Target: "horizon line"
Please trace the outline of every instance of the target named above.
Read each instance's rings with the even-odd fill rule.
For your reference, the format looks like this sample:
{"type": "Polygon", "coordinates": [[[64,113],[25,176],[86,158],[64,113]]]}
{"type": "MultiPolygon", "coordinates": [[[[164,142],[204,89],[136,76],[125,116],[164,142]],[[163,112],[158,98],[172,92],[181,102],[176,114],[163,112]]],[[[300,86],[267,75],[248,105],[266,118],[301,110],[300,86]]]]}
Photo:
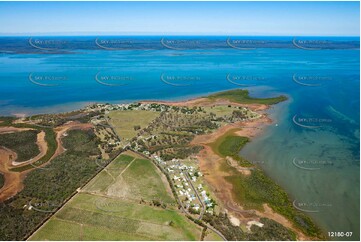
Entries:
{"type": "Polygon", "coordinates": [[[170,33],[166,34],[156,33],[142,33],[144,34],[138,33],[90,33],[86,34],[78,33],[80,34],[63,33],[65,34],[59,33],[48,33],[50,34],[42,33],[4,33],[0,33],[0,37],[80,37],[103,36],[118,36],[116,37],[127,36],[131,37],[133,36],[142,37],[142,36],[146,37],[175,36],[183,36],[206,37],[210,36],[219,37],[233,37],[231,36],[239,37],[243,37],[241,36],[248,37],[356,37],[360,38],[360,35],[306,35],[286,34],[288,35],[280,34],[222,34],[210,34],[212,33],[204,34],[184,33],[174,34],[170,33]]]}

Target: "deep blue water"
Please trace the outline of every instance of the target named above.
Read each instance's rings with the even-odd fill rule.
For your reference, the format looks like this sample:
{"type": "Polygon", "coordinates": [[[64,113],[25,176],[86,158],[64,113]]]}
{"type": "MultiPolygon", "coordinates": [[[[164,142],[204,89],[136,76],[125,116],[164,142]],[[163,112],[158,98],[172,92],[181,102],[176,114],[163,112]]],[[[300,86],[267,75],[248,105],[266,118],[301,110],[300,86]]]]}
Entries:
{"type": "Polygon", "coordinates": [[[357,38],[326,38],[259,37],[255,38],[237,37],[167,37],[160,43],[161,37],[116,38],[108,37],[97,38],[102,47],[94,45],[95,37],[57,39],[50,41],[52,37],[34,38],[30,41],[37,47],[29,45],[29,38],[0,38],[2,45],[0,59],[0,115],[27,114],[67,111],[82,107],[91,102],[125,102],[148,99],[167,100],[181,100],[223,90],[238,88],[248,88],[252,96],[263,97],[286,94],[289,100],[272,108],[270,114],[276,122],[267,128],[264,135],[257,138],[242,150],[242,155],[263,167],[267,174],[284,187],[300,209],[306,210],[325,231],[345,232],[353,231],[353,240],[359,239],[359,225],[360,203],[359,199],[360,123],[360,75],[359,42],[357,38]],[[38,49],[39,45],[48,50],[38,49]]]}

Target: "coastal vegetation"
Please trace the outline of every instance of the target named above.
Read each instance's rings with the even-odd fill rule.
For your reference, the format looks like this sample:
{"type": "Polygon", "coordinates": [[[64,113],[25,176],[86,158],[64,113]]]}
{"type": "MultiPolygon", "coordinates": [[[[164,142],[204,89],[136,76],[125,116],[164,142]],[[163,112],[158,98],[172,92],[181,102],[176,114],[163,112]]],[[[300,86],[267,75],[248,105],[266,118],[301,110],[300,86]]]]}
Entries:
{"type": "Polygon", "coordinates": [[[16,161],[18,162],[22,162],[30,159],[34,157],[40,152],[39,149],[38,145],[36,144],[37,138],[37,134],[40,132],[37,130],[25,130],[27,131],[16,132],[1,134],[0,135],[0,146],[6,147],[7,148],[13,151],[17,154],[17,158],[16,161]]]}
{"type": "MultiPolygon", "coordinates": [[[[219,206],[207,184],[203,182],[196,155],[203,149],[202,143],[193,144],[193,140],[199,136],[211,134],[217,129],[225,127],[227,131],[208,146],[221,158],[221,169],[228,174],[223,178],[232,185],[231,191],[235,201],[245,209],[264,210],[265,204],[292,222],[294,226],[305,234],[323,239],[321,230],[304,214],[293,207],[286,192],[263,173],[261,169],[237,154],[249,142],[249,138],[236,135],[237,128],[229,129],[229,125],[258,118],[262,116],[250,108],[241,106],[246,103],[273,104],[287,99],[283,96],[263,99],[251,98],[246,90],[239,89],[211,95],[207,98],[215,104],[191,106],[175,106],[157,103],[144,104],[138,103],[120,105],[96,104],[84,110],[66,114],[52,115],[39,115],[14,123],[12,119],[0,118],[0,125],[31,128],[35,135],[32,144],[36,146],[36,134],[45,131],[45,140],[48,146],[47,153],[35,163],[10,169],[19,172],[31,169],[23,181],[24,189],[13,197],[0,204],[0,238],[4,240],[18,240],[28,238],[32,233],[31,240],[197,240],[209,237],[219,239],[224,236],[228,240],[295,240],[297,234],[277,222],[257,215],[255,219],[263,224],[262,228],[254,225],[246,229],[244,225],[236,227],[219,206]],[[56,127],[78,119],[82,122],[90,122],[96,128],[88,130],[70,130],[60,138],[65,151],[54,156],[58,146],[56,127]],[[219,99],[235,102],[231,104],[218,103],[219,99]],[[239,172],[238,167],[244,167],[245,173],[239,172]],[[32,234],[44,221],[45,225],[32,234]],[[191,197],[186,191],[196,192],[191,197]]],[[[0,175],[0,189],[2,180],[0,175]]]]}
{"type": "Polygon", "coordinates": [[[228,131],[214,142],[210,145],[215,152],[216,153],[222,157],[226,158],[227,157],[231,157],[233,160],[237,161],[238,165],[239,165],[243,167],[249,167],[253,165],[248,161],[240,156],[239,155],[240,150],[249,142],[249,138],[235,135],[234,133],[237,129],[233,129],[229,131],[228,131]]]}
{"type": "Polygon", "coordinates": [[[91,130],[86,131],[80,130],[71,130],[63,140],[63,144],[67,151],[53,159],[52,162],[43,167],[31,171],[24,180],[24,188],[20,193],[0,204],[0,238],[3,240],[23,240],[31,233],[75,192],[78,187],[80,187],[98,172],[101,168],[94,161],[96,156],[99,155],[98,144],[98,139],[91,130]],[[46,212],[40,212],[34,209],[35,207],[46,212]]]}
{"type": "Polygon", "coordinates": [[[272,220],[265,218],[261,218],[260,221],[264,226],[261,228],[253,224],[250,231],[244,231],[238,226],[233,225],[225,212],[218,215],[214,215],[206,214],[203,219],[219,231],[225,236],[227,240],[232,241],[289,241],[296,240],[296,236],[295,233],[276,222],[272,220]]]}
{"type": "Polygon", "coordinates": [[[48,148],[46,154],[38,160],[30,164],[13,168],[12,167],[11,171],[21,172],[29,169],[33,169],[35,167],[40,166],[44,164],[50,160],[54,154],[58,146],[58,144],[56,140],[56,134],[53,129],[49,128],[41,128],[37,127],[37,129],[41,129],[41,130],[45,131],[45,139],[48,148]]]}
{"type": "Polygon", "coordinates": [[[250,97],[249,95],[249,91],[247,90],[239,89],[235,89],[233,90],[225,91],[210,95],[207,98],[211,100],[222,99],[226,99],[232,102],[234,102],[242,104],[262,104],[271,105],[279,103],[288,99],[287,98],[286,96],[282,95],[276,97],[268,98],[258,98],[250,97]]]}
{"type": "Polygon", "coordinates": [[[14,117],[10,117],[0,116],[0,127],[5,126],[11,126],[12,122],[17,119],[14,117]]]}
{"type": "Polygon", "coordinates": [[[237,159],[239,161],[243,161],[238,165],[248,167],[252,165],[250,162],[241,157],[236,158],[244,144],[248,142],[248,137],[238,137],[233,133],[237,130],[230,130],[211,144],[211,146],[215,153],[223,157],[222,169],[226,171],[229,175],[224,178],[232,185],[232,192],[234,199],[246,209],[256,209],[262,211],[264,210],[264,204],[268,204],[274,211],[286,217],[298,228],[307,235],[315,237],[323,238],[322,232],[312,221],[308,216],[294,208],[286,192],[277,184],[264,174],[262,170],[255,166],[250,169],[250,174],[248,175],[241,174],[236,168],[227,164],[226,157],[230,156],[237,159]]]}

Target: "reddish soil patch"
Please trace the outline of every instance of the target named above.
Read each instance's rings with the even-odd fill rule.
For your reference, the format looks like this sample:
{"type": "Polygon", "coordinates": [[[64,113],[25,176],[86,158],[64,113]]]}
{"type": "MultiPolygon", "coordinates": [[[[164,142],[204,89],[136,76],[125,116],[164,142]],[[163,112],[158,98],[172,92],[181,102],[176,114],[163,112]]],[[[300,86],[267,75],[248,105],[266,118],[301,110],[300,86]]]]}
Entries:
{"type": "Polygon", "coordinates": [[[25,131],[30,130],[34,130],[30,128],[20,128],[8,126],[4,126],[6,127],[0,127],[0,134],[10,133],[17,132],[25,131]]]}
{"type": "Polygon", "coordinates": [[[0,171],[4,176],[4,181],[5,179],[4,185],[0,190],[0,202],[5,200],[15,195],[20,191],[23,189],[23,185],[21,182],[23,178],[22,174],[17,172],[13,172],[9,171],[9,165],[10,167],[12,161],[17,157],[16,153],[10,150],[3,147],[0,147],[0,171]]]}
{"type": "Polygon", "coordinates": [[[36,142],[38,146],[40,151],[38,155],[26,161],[22,162],[20,162],[12,161],[12,166],[26,165],[27,164],[32,163],[38,160],[43,157],[46,153],[48,148],[47,144],[45,140],[45,133],[46,132],[42,131],[37,135],[37,142],[36,142]]]}
{"type": "MultiPolygon", "coordinates": [[[[35,157],[30,160],[25,162],[17,163],[15,161],[17,157],[16,153],[4,147],[0,147],[0,171],[4,176],[5,181],[4,185],[0,190],[0,202],[10,198],[15,195],[23,189],[23,184],[22,182],[28,172],[34,169],[26,170],[22,172],[13,172],[9,170],[19,164],[24,165],[35,162],[39,159],[45,155],[48,147],[45,138],[45,132],[43,131],[38,134],[38,138],[37,143],[39,146],[41,152],[35,157]]],[[[62,144],[61,140],[66,131],[73,129],[88,129],[93,127],[93,125],[88,123],[70,122],[65,124],[54,129],[57,134],[56,138],[58,145],[57,150],[48,162],[42,165],[43,166],[45,165],[57,156],[64,152],[65,150],[62,144]]],[[[30,130],[31,129],[20,129],[12,127],[2,127],[0,131],[7,132],[15,132],[19,131],[30,130]]]]}
{"type": "MultiPolygon", "coordinates": [[[[230,125],[224,126],[215,131],[214,133],[196,136],[191,143],[193,145],[200,145],[204,147],[197,156],[200,162],[200,170],[204,175],[205,181],[212,190],[215,195],[220,202],[223,208],[237,218],[243,223],[253,220],[257,220],[261,217],[271,218],[284,226],[296,232],[298,240],[308,240],[312,239],[303,234],[299,229],[295,228],[289,220],[279,214],[274,212],[266,203],[264,206],[264,212],[261,212],[253,210],[244,210],[244,208],[235,201],[232,192],[232,184],[226,181],[225,177],[231,175],[222,169],[222,165],[227,161],[214,152],[210,145],[227,132],[236,129],[235,134],[241,136],[252,138],[261,134],[264,127],[272,123],[272,120],[265,115],[262,111],[267,109],[268,105],[256,105],[258,104],[247,105],[231,104],[233,105],[246,106],[255,111],[257,111],[262,114],[261,118],[245,122],[240,122],[230,125]]],[[[191,104],[202,102],[204,100],[193,100],[191,104]]],[[[224,102],[218,100],[218,104],[225,104],[224,102]]],[[[244,173],[241,171],[240,175],[244,173]]]]}

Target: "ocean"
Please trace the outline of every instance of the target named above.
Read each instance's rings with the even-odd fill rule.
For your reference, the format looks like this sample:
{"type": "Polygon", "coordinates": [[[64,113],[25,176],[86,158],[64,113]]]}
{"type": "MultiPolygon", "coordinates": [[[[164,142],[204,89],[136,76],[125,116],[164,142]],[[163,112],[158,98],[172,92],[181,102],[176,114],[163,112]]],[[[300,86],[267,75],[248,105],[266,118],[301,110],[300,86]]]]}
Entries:
{"type": "Polygon", "coordinates": [[[288,192],[296,207],[310,216],[327,232],[352,232],[352,236],[334,238],[340,240],[359,240],[360,202],[360,61],[359,39],[351,37],[240,37],[235,36],[201,37],[197,36],[145,37],[88,36],[84,37],[0,37],[0,115],[29,115],[43,113],[54,113],[74,110],[95,102],[123,103],[142,100],[183,100],[206,95],[214,92],[238,88],[248,89],[252,97],[268,97],[284,94],[289,97],[288,101],[276,105],[268,111],[274,122],[264,130],[264,134],[256,138],[241,151],[241,155],[263,168],[265,172],[288,192]]]}

